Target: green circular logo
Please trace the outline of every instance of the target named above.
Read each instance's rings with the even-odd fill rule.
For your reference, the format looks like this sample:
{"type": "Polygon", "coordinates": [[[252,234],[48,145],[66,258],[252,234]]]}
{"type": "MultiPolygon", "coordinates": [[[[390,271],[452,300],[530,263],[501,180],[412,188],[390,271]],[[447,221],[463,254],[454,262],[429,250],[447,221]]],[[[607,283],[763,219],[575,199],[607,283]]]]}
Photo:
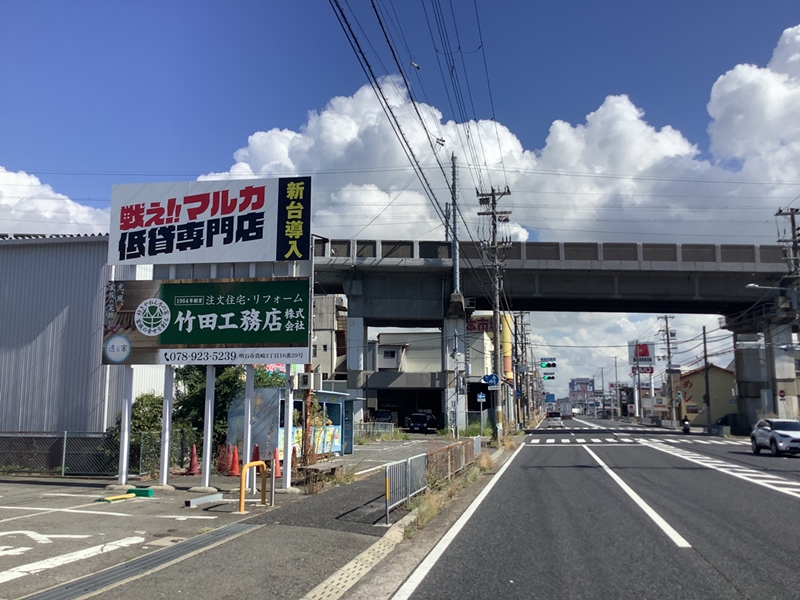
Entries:
{"type": "Polygon", "coordinates": [[[135,312],[135,324],[138,331],[144,335],[151,337],[159,335],[167,329],[171,320],[171,312],[168,305],[162,300],[155,298],[149,298],[141,303],[137,308],[135,312]]]}

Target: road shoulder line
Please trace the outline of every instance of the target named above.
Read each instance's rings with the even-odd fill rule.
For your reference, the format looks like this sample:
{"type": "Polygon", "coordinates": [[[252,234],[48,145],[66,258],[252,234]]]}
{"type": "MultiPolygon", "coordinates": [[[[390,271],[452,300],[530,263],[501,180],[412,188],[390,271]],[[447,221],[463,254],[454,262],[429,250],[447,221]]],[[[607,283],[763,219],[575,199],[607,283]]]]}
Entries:
{"type": "Polygon", "coordinates": [[[523,442],[506,462],[492,479],[454,524],[413,572],[393,596],[390,600],[407,600],[413,593],[471,517],[512,462],[517,455],[526,444],[523,442]]]}

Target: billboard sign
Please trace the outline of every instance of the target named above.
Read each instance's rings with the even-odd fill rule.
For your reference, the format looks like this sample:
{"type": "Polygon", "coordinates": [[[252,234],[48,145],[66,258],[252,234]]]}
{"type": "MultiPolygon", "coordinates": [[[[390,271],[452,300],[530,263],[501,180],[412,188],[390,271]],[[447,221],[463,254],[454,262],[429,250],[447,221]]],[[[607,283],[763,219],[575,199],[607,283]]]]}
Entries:
{"type": "Polygon", "coordinates": [[[570,380],[569,387],[570,392],[584,392],[588,394],[594,394],[594,378],[574,378],[570,380]]]}
{"type": "Polygon", "coordinates": [[[629,341],[628,343],[629,365],[651,365],[655,364],[655,343],[649,342],[641,342],[637,341],[629,341]]]}
{"type": "Polygon", "coordinates": [[[115,185],[112,190],[108,264],[113,265],[301,261],[311,259],[311,177],[292,177],[272,179],[202,181],[115,185]]]}
{"type": "Polygon", "coordinates": [[[309,362],[310,305],[309,279],[274,279],[163,281],[112,281],[107,284],[105,300],[103,331],[103,364],[261,364],[281,362],[293,364],[309,362]]]}

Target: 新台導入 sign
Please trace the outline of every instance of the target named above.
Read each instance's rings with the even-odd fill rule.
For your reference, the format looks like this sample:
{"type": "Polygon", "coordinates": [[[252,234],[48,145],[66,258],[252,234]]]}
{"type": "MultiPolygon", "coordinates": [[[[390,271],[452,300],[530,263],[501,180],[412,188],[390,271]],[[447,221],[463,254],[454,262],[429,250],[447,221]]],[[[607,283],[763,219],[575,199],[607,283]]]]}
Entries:
{"type": "Polygon", "coordinates": [[[291,177],[287,178],[247,180],[222,180],[116,185],[112,192],[108,263],[114,265],[296,261],[311,260],[311,177],[291,177]]]}
{"type": "Polygon", "coordinates": [[[161,281],[112,281],[107,284],[105,300],[103,331],[103,363],[108,364],[259,364],[280,362],[294,364],[309,362],[310,307],[309,280],[305,279],[161,281]]]}

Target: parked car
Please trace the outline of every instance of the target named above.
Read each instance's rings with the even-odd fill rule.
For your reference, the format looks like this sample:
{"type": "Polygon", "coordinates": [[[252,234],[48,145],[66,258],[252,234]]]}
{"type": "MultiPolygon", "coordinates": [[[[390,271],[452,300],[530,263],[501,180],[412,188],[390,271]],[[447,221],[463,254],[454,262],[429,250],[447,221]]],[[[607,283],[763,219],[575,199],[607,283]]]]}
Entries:
{"type": "Polygon", "coordinates": [[[778,456],[783,453],[800,453],[800,421],[784,419],[761,419],[754,428],[750,436],[753,454],[759,454],[762,448],[769,449],[773,456],[778,456]]]}
{"type": "Polygon", "coordinates": [[[387,410],[375,410],[373,417],[374,422],[389,423],[394,423],[391,411],[387,410]]]}
{"type": "Polygon", "coordinates": [[[438,425],[438,421],[435,416],[429,413],[413,413],[409,418],[409,424],[408,429],[412,432],[419,432],[426,433],[431,429],[435,430],[438,425]]]}
{"type": "Polygon", "coordinates": [[[562,416],[560,412],[556,411],[552,411],[547,413],[548,428],[564,428],[562,420],[562,416]]]}

